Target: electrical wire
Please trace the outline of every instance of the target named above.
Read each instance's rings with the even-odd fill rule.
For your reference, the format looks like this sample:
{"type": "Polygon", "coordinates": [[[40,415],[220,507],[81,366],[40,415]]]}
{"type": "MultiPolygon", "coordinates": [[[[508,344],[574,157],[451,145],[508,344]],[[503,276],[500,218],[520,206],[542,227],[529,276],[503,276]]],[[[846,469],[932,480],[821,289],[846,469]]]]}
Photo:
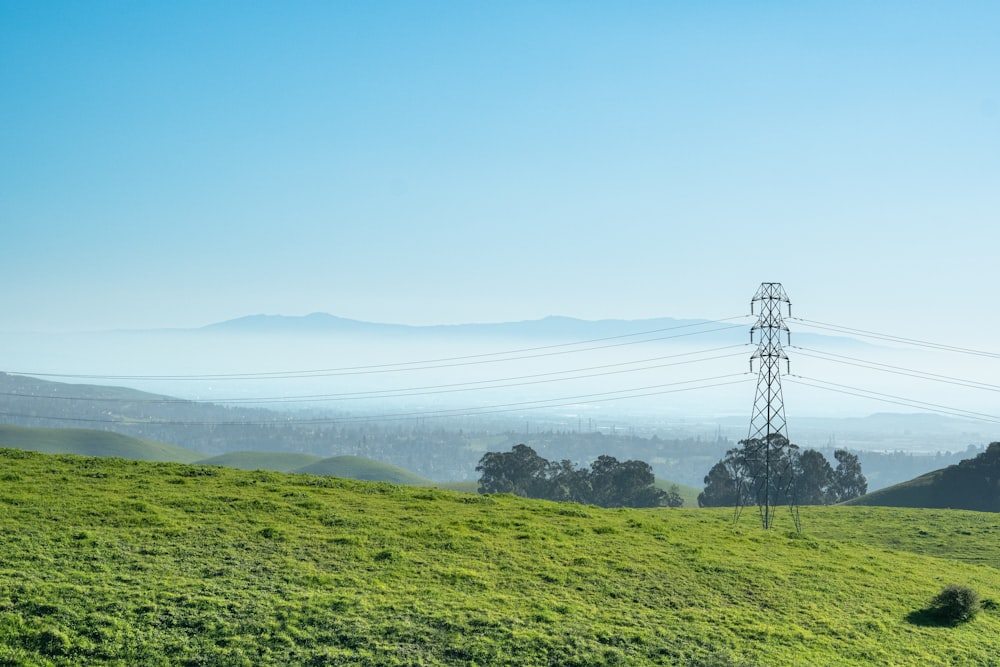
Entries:
{"type": "Polygon", "coordinates": [[[299,426],[408,420],[426,418],[461,417],[539,409],[576,406],[583,401],[599,400],[608,401],[623,400],[691,391],[748,382],[747,373],[737,373],[706,378],[696,379],[629,389],[531,401],[526,401],[474,408],[461,408],[336,418],[301,419],[291,418],[262,421],[191,421],[124,419],[111,419],[56,417],[0,412],[0,416],[16,418],[106,424],[127,424],[133,426],[195,426],[199,427],[256,426],[299,426]],[[743,379],[677,389],[664,389],[686,384],[710,382],[739,376],[743,379]]]}
{"type": "Polygon", "coordinates": [[[267,379],[293,379],[389,373],[418,370],[429,370],[514,361],[593,351],[674,339],[741,328],[739,324],[717,327],[705,330],[633,341],[568,350],[553,351],[536,354],[523,354],[619,339],[665,332],[745,318],[746,314],[722,319],[654,330],[574,342],[503,351],[416,361],[308,370],[221,374],[167,375],[123,375],[67,374],[19,371],[8,371],[13,375],[78,379],[103,380],[184,381],[262,380],[267,379]]]}
{"type": "MultiPolygon", "coordinates": [[[[394,363],[307,370],[228,374],[181,375],[98,375],[16,372],[11,375],[108,380],[260,380],[362,375],[460,367],[586,352],[719,332],[741,327],[736,324],[660,337],[601,345],[595,344],[709,325],[748,317],[742,315],[717,320],[594,339],[496,352],[394,363]],[[581,349],[564,349],[589,344],[581,349]]],[[[605,392],[479,407],[339,417],[302,419],[294,418],[234,421],[182,421],[126,418],[116,419],[49,417],[0,412],[5,417],[86,423],[143,425],[204,426],[301,426],[450,417],[466,417],[507,412],[573,406],[588,400],[614,401],[704,389],[747,382],[750,374],[740,373],[605,392]],[[741,380],[727,380],[741,375],[741,380]]],[[[628,366],[743,347],[743,344],[576,369],[469,382],[421,386],[398,389],[292,396],[248,397],[213,399],[211,403],[240,403],[249,404],[401,398],[489,389],[499,389],[636,372],[732,357],[738,353],[632,368],[628,366]]],[[[790,381],[812,388],[960,417],[1000,424],[1000,416],[957,408],[798,375],[788,375],[790,381]]],[[[867,369],[990,391],[1000,391],[1000,386],[871,361],[820,350],[796,346],[796,350],[805,356],[867,369]]],[[[937,350],[1000,359],[1000,354],[798,318],[787,318],[814,328],[937,350]]],[[[95,402],[204,404],[206,402],[172,398],[150,399],[95,398],[29,395],[0,391],[0,395],[95,402]]]]}
{"type": "Polygon", "coordinates": [[[989,391],[1000,392],[1000,385],[996,385],[923,371],[855,358],[843,355],[797,346],[788,349],[794,349],[801,355],[852,366],[896,374],[911,377],[989,391]]]}
{"type": "Polygon", "coordinates": [[[990,358],[1000,359],[1000,353],[973,349],[898,336],[821,322],[796,317],[788,319],[819,329],[831,331],[891,342],[901,343],[909,345],[990,358]]]}
{"type": "Polygon", "coordinates": [[[788,375],[788,379],[794,383],[823,390],[910,407],[952,416],[965,418],[992,423],[1000,423],[1000,416],[966,410],[879,392],[859,388],[797,375],[788,375]]]}
{"type": "Polygon", "coordinates": [[[470,391],[508,388],[599,377],[645,371],[739,356],[740,352],[684,361],[629,368],[622,367],[636,364],[708,353],[735,348],[746,348],[746,343],[703,350],[662,356],[641,360],[602,365],[585,368],[534,374],[500,379],[384,390],[274,397],[248,397],[214,398],[210,400],[196,400],[172,398],[154,398],[144,399],[26,394],[15,392],[0,392],[1,396],[92,402],[146,404],[254,404],[316,402],[406,397],[470,391]],[[550,376],[607,369],[616,367],[617,370],[554,378],[550,376]]]}

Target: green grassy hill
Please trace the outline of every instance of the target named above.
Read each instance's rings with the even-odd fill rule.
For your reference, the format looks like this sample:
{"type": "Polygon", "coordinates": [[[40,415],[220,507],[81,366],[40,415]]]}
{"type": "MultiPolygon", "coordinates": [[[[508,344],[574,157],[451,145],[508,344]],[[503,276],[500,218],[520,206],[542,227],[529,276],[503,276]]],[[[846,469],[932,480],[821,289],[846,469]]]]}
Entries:
{"type": "Polygon", "coordinates": [[[861,505],[894,507],[933,508],[937,506],[933,500],[934,490],[941,475],[941,469],[920,476],[912,480],[881,489],[853,499],[844,503],[850,505],[861,505]]]}
{"type": "Polygon", "coordinates": [[[309,465],[299,468],[294,472],[316,475],[329,476],[368,481],[377,481],[416,486],[430,486],[434,483],[428,479],[400,467],[357,456],[337,456],[318,461],[309,465]]]}
{"type": "Polygon", "coordinates": [[[201,453],[164,443],[139,439],[105,431],[78,429],[33,428],[5,425],[0,425],[0,447],[28,450],[49,453],[73,454],[89,456],[114,457],[139,460],[190,463],[203,458],[201,453]]]}
{"type": "Polygon", "coordinates": [[[1000,613],[993,604],[970,623],[952,627],[929,624],[921,611],[948,582],[971,586],[991,601],[1000,598],[1000,516],[984,513],[840,507],[802,507],[803,534],[791,533],[786,515],[778,514],[778,528],[764,533],[750,510],[735,527],[729,509],[603,509],[501,496],[478,496],[431,489],[303,475],[0,450],[0,664],[23,665],[674,665],[997,665],[1000,613]],[[885,540],[901,536],[895,548],[885,540]]]}
{"type": "Polygon", "coordinates": [[[248,470],[269,470],[279,472],[291,472],[322,460],[320,456],[299,453],[285,452],[238,451],[232,452],[197,461],[201,465],[216,465],[248,470]]]}
{"type": "Polygon", "coordinates": [[[657,478],[654,485],[663,490],[669,490],[671,486],[676,486],[679,494],[684,501],[683,507],[688,508],[698,508],[697,498],[702,489],[674,483],[671,481],[657,478]]]}
{"type": "Polygon", "coordinates": [[[983,453],[954,465],[928,473],[906,482],[885,488],[849,501],[853,505],[963,509],[996,512],[1000,511],[1000,443],[992,443],[983,453]]]}

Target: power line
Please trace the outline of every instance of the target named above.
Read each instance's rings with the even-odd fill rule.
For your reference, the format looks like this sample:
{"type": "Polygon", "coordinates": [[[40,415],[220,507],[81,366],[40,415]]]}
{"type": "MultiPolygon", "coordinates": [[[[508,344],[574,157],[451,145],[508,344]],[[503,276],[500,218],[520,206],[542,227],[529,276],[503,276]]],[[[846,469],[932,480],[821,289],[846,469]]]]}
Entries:
{"type": "Polygon", "coordinates": [[[984,357],[1000,359],[1000,353],[980,350],[904,337],[870,331],[800,318],[789,318],[811,327],[831,331],[881,340],[940,350],[984,357]]]}
{"type": "Polygon", "coordinates": [[[654,330],[568,343],[564,343],[505,351],[425,360],[358,366],[305,370],[223,374],[169,375],[123,375],[69,374],[16,371],[10,371],[10,374],[26,376],[100,380],[188,381],[292,379],[389,373],[417,370],[429,370],[539,358],[614,348],[719,332],[740,327],[739,323],[705,330],[633,341],[569,350],[552,351],[535,354],[521,354],[562,348],[665,332],[745,318],[741,315],[712,321],[695,323],[654,330]],[[497,359],[485,357],[505,357],[497,359]],[[515,354],[520,356],[506,356],[515,354]]]}
{"type": "MultiPolygon", "coordinates": [[[[725,375],[629,389],[540,400],[511,403],[479,408],[461,408],[336,418],[299,419],[293,418],[263,421],[205,421],[143,420],[132,418],[127,420],[128,426],[196,426],[200,427],[253,426],[299,426],[407,420],[425,418],[464,417],[528,410],[575,406],[586,400],[615,401],[684,392],[748,382],[745,372],[725,375]],[[743,379],[676,389],[663,389],[688,384],[710,382],[739,376],[743,379]]],[[[89,418],[55,417],[14,413],[0,413],[3,417],[74,422],[110,424],[124,424],[126,420],[89,418]]]]}
{"type": "Polygon", "coordinates": [[[789,375],[789,379],[798,384],[828,391],[915,408],[922,409],[947,415],[972,419],[992,423],[1000,423],[1000,416],[976,412],[908,398],[825,381],[797,375],[789,375]]]}
{"type": "Polygon", "coordinates": [[[195,400],[172,398],[156,398],[144,399],[27,394],[15,392],[0,392],[1,396],[93,402],[158,404],[248,404],[314,402],[407,397],[478,390],[500,389],[538,384],[584,379],[651,370],[728,358],[743,353],[734,353],[684,361],[631,368],[622,367],[636,364],[695,355],[735,348],[745,348],[745,343],[704,350],[660,356],[647,359],[575,369],[488,380],[395,389],[276,397],[249,397],[217,398],[210,400],[195,400]],[[618,368],[616,370],[553,378],[551,376],[605,369],[618,368]],[[541,380],[536,378],[550,378],[541,380]]]}
{"type": "Polygon", "coordinates": [[[837,354],[798,346],[793,346],[801,355],[852,366],[896,374],[911,377],[989,391],[1000,392],[1000,385],[996,385],[901,367],[837,354]]]}

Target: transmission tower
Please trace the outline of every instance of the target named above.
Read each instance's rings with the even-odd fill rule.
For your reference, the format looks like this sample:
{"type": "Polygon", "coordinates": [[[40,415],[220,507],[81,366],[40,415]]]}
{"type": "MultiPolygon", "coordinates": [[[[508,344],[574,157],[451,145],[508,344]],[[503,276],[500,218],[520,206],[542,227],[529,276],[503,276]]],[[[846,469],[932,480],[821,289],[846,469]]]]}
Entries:
{"type": "Polygon", "coordinates": [[[784,500],[788,502],[796,530],[800,530],[800,525],[790,451],[793,446],[789,444],[781,384],[781,361],[790,372],[790,363],[781,343],[782,331],[786,334],[790,346],[790,332],[782,317],[782,306],[786,305],[791,318],[791,303],[781,283],[761,283],[751,302],[751,314],[759,307],[758,321],[750,329],[751,343],[757,338],[757,347],[750,359],[751,373],[754,368],[754,361],[758,362],[758,378],[755,398],[747,440],[743,441],[741,476],[737,485],[736,514],[737,520],[746,499],[752,499],[758,505],[762,526],[766,529],[771,528],[777,504],[784,500]]]}

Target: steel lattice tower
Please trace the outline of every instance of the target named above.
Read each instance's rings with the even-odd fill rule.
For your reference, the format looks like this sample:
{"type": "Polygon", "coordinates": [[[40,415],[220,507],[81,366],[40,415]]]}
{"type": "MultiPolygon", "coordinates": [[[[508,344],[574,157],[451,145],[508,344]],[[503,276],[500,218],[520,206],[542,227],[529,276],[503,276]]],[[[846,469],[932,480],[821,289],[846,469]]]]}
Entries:
{"type": "Polygon", "coordinates": [[[799,516],[795,493],[781,384],[780,362],[784,360],[790,370],[790,363],[781,343],[781,332],[786,333],[790,345],[790,333],[782,318],[782,304],[786,305],[791,318],[791,302],[780,283],[762,283],[751,302],[751,315],[759,304],[759,318],[750,331],[752,344],[756,333],[758,345],[750,360],[752,373],[755,359],[759,365],[756,393],[747,440],[743,444],[742,474],[738,484],[736,511],[737,519],[746,499],[757,503],[764,529],[770,528],[774,517],[775,507],[783,498],[788,501],[796,529],[800,529],[799,516]]]}

